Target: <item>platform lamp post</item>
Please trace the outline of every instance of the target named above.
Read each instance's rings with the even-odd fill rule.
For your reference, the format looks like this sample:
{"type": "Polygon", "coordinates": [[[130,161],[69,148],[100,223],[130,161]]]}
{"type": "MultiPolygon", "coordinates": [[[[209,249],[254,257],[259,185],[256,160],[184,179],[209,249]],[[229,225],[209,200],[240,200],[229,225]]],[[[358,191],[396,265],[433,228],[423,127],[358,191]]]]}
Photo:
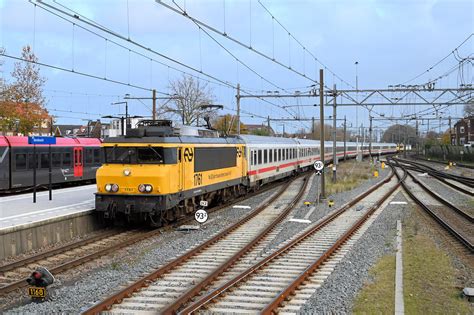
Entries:
{"type": "MultiPolygon", "coordinates": [[[[126,128],[130,127],[129,126],[128,121],[128,102],[126,101],[122,101],[120,102],[114,102],[110,104],[112,105],[116,105],[125,104],[125,120],[126,128]]],[[[124,130],[123,126],[123,122],[122,124],[122,135],[124,135],[123,129],[124,130]]]]}

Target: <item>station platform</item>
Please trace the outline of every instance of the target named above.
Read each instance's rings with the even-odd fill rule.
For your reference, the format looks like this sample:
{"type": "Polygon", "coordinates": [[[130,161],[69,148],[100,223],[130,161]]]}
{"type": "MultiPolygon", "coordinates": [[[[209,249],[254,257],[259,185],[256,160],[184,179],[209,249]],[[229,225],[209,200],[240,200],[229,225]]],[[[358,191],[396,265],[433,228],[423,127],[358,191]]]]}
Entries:
{"type": "Polygon", "coordinates": [[[33,203],[33,192],[20,195],[0,197],[0,230],[3,229],[45,220],[60,216],[89,211],[94,209],[94,194],[96,191],[96,184],[82,186],[65,188],[53,190],[53,200],[49,201],[49,191],[38,192],[36,203],[33,203]]]}

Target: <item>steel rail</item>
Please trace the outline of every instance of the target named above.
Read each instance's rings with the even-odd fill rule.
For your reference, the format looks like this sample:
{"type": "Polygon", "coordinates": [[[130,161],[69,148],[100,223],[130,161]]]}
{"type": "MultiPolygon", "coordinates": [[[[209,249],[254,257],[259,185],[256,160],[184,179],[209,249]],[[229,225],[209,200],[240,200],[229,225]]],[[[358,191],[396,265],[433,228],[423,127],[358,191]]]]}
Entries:
{"type": "Polygon", "coordinates": [[[4,272],[8,271],[24,266],[42,259],[44,259],[60,253],[63,253],[70,250],[104,239],[116,235],[124,231],[111,230],[100,234],[93,237],[88,238],[69,244],[56,248],[51,249],[28,257],[24,259],[19,260],[8,263],[0,266],[0,272],[4,272]]]}
{"type": "MultiPolygon", "coordinates": [[[[441,182],[445,184],[458,191],[471,196],[474,196],[474,192],[466,189],[465,188],[455,184],[446,180],[446,179],[448,179],[441,174],[446,174],[444,173],[439,174],[432,172],[430,172],[419,167],[410,164],[404,167],[419,172],[425,172],[427,173],[441,182]]],[[[454,179],[448,178],[449,179],[456,181],[456,179],[454,179]]],[[[460,183],[464,185],[466,184],[460,183]]],[[[409,163],[404,163],[407,164],[409,163]]]]}
{"type": "Polygon", "coordinates": [[[470,196],[474,196],[474,192],[466,189],[465,188],[448,181],[444,178],[438,175],[431,173],[426,172],[423,170],[414,166],[406,166],[406,168],[415,171],[420,172],[424,172],[446,185],[462,193],[466,194],[470,196]]]}
{"type": "Polygon", "coordinates": [[[413,181],[421,187],[429,194],[434,198],[443,204],[450,208],[463,217],[469,221],[469,222],[474,223],[474,217],[460,209],[460,208],[450,202],[449,201],[433,191],[431,188],[424,183],[418,179],[409,171],[407,171],[408,175],[412,178],[413,181]]]}
{"type": "MultiPolygon", "coordinates": [[[[125,298],[131,297],[133,293],[138,291],[145,287],[149,286],[152,282],[161,277],[182,264],[189,259],[197,255],[208,247],[214,244],[228,235],[255,217],[281,196],[293,181],[289,181],[284,184],[280,190],[267,201],[245,217],[219,233],[207,241],[183,254],[177,258],[169,262],[157,270],[115,293],[84,311],[82,314],[96,314],[100,312],[109,310],[113,305],[121,302],[125,298]]],[[[305,180],[305,185],[307,184],[307,180],[305,180]]]]}
{"type": "MultiPolygon", "coordinates": [[[[474,252],[474,244],[471,243],[464,237],[454,228],[448,223],[440,217],[428,207],[418,198],[415,195],[408,187],[405,181],[402,181],[402,185],[405,191],[410,197],[413,200],[425,211],[437,222],[447,231],[457,239],[461,243],[472,253],[474,252]]],[[[399,164],[397,160],[394,160],[398,167],[404,169],[404,167],[399,164]]],[[[398,173],[396,173],[396,174],[398,178],[398,173]]]]}
{"type": "Polygon", "coordinates": [[[449,178],[464,184],[470,187],[474,187],[474,180],[473,178],[450,174],[444,173],[446,172],[439,171],[429,166],[422,163],[412,161],[398,158],[394,158],[400,162],[417,166],[422,169],[425,169],[428,173],[438,175],[444,178],[449,178]]]}
{"type": "Polygon", "coordinates": [[[216,298],[220,295],[229,290],[238,283],[242,281],[251,275],[259,269],[267,265],[270,261],[286,252],[306,239],[333,221],[343,213],[352,207],[373,192],[390,181],[395,174],[392,170],[392,174],[386,179],[373,186],[369,189],[341,207],[341,208],[332,213],[322,221],[303,234],[265,258],[261,260],[221,286],[215,289],[187,307],[180,311],[180,314],[189,314],[195,312],[202,307],[216,298]]]}
{"type": "Polygon", "coordinates": [[[232,266],[249,251],[253,248],[281,222],[285,219],[290,212],[302,198],[308,183],[308,176],[305,181],[296,197],[292,200],[275,220],[263,231],[248,244],[222,265],[211,274],[207,276],[204,280],[197,284],[180,297],[172,304],[162,311],[163,314],[171,314],[175,313],[183,306],[200,293],[204,289],[213,282],[221,275],[232,266]]]}
{"type": "MultiPolygon", "coordinates": [[[[156,229],[151,231],[150,231],[134,237],[132,237],[122,242],[117,243],[111,246],[92,253],[65,263],[48,270],[53,274],[63,272],[90,261],[135,243],[161,233],[161,229],[156,229]]],[[[22,279],[14,282],[0,288],[0,296],[13,290],[27,286],[26,278],[22,279]]]]}
{"type": "MultiPolygon", "coordinates": [[[[420,157],[421,156],[416,156],[416,159],[421,160],[428,162],[432,162],[434,163],[446,165],[446,162],[436,160],[432,160],[420,157]]],[[[456,162],[454,161],[450,161],[456,164],[455,165],[455,166],[463,168],[474,169],[474,165],[465,164],[456,162]]]]}

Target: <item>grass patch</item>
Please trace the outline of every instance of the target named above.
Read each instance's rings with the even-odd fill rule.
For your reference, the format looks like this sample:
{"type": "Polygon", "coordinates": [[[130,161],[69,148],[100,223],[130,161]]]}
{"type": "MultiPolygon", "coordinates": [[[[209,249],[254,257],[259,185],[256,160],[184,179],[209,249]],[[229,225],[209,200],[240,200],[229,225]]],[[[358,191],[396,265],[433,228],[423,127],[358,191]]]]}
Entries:
{"type": "Polygon", "coordinates": [[[370,276],[373,280],[373,282],[364,285],[364,286],[356,298],[353,309],[354,314],[394,314],[394,302],[395,294],[394,290],[395,282],[395,255],[386,255],[379,260],[375,266],[373,266],[369,272],[370,276]]]}
{"type": "Polygon", "coordinates": [[[347,162],[340,163],[337,167],[337,182],[333,183],[331,179],[332,177],[332,172],[331,168],[326,174],[326,191],[327,195],[330,195],[346,191],[351,190],[358,186],[361,182],[373,177],[373,173],[376,169],[374,166],[365,161],[364,162],[346,161],[347,162]]]}
{"type": "MultiPolygon", "coordinates": [[[[403,223],[403,265],[404,305],[406,314],[473,314],[469,302],[461,297],[460,289],[456,287],[456,270],[452,263],[450,256],[433,241],[431,236],[423,227],[418,214],[414,211],[403,223]]],[[[395,284],[395,255],[385,255],[369,271],[372,282],[365,284],[354,301],[353,312],[357,314],[394,314],[395,284]]]]}
{"type": "Polygon", "coordinates": [[[404,280],[404,290],[405,312],[408,314],[467,314],[471,312],[468,302],[460,297],[460,290],[455,287],[456,279],[456,270],[453,266],[450,257],[443,250],[438,248],[434,242],[424,230],[419,228],[418,224],[419,218],[413,213],[412,216],[404,222],[403,242],[404,280]]]}

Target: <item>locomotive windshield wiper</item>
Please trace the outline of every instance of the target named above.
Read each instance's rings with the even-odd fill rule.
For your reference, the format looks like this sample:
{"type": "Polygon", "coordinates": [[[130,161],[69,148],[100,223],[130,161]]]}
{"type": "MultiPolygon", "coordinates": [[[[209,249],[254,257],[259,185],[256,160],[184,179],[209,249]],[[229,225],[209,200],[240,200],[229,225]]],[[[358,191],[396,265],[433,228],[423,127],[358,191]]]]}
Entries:
{"type": "Polygon", "coordinates": [[[163,157],[151,146],[148,147],[157,155],[158,159],[159,162],[163,163],[163,157]]]}

